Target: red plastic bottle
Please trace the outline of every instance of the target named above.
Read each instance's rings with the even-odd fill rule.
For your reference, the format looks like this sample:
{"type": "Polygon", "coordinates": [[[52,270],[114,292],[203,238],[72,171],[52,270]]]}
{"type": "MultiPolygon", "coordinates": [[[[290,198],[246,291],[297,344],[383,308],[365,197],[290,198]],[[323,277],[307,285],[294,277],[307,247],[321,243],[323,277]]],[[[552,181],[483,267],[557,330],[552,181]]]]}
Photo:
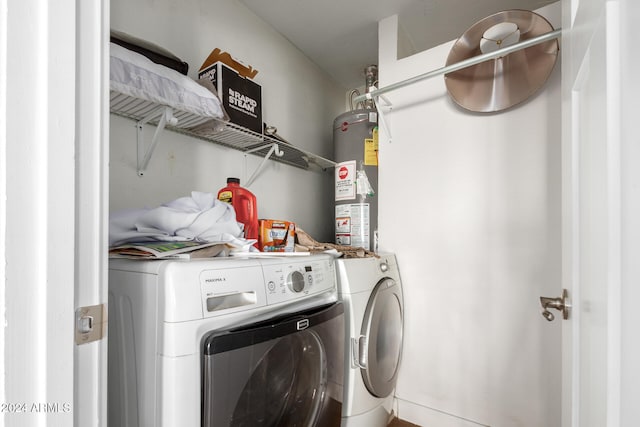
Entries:
{"type": "MultiPolygon", "coordinates": [[[[244,225],[244,237],[247,239],[258,239],[259,229],[256,196],[247,189],[240,186],[240,180],[237,178],[227,178],[227,186],[219,190],[217,197],[218,200],[229,203],[233,206],[236,213],[236,220],[244,225]]],[[[257,246],[257,243],[253,246],[257,246]]]]}

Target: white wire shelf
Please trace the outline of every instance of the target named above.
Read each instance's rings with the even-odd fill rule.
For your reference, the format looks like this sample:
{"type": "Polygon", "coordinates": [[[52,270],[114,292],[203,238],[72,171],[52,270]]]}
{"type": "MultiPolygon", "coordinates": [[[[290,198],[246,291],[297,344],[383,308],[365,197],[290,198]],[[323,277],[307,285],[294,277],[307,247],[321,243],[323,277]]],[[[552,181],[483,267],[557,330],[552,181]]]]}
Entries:
{"type": "MultiPolygon", "coordinates": [[[[178,110],[172,108],[168,110],[170,119],[165,120],[164,113],[169,107],[153,102],[129,96],[116,91],[110,91],[110,110],[112,114],[127,118],[138,122],[138,128],[140,133],[145,123],[156,125],[160,131],[165,127],[170,130],[214,143],[250,154],[262,157],[268,157],[275,161],[304,169],[310,169],[313,165],[323,169],[334,168],[335,162],[296,147],[291,144],[272,137],[254,132],[230,122],[219,121],[192,113],[178,110]],[[205,135],[193,131],[193,127],[213,121],[220,127],[220,131],[205,135]],[[272,156],[274,144],[276,144],[275,156],[272,156]]],[[[157,137],[158,130],[146,157],[150,157],[154,148],[157,137]]],[[[142,165],[139,157],[138,166],[140,175],[143,174],[146,163],[142,165]]],[[[139,133],[138,145],[141,144],[139,133]]]]}

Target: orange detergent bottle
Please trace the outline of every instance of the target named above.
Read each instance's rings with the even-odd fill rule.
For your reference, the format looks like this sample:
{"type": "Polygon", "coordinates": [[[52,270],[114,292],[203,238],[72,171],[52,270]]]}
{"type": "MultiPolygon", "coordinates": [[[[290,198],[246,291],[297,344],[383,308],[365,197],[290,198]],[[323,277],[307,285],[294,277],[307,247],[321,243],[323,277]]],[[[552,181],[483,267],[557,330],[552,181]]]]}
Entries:
{"type": "MultiPolygon", "coordinates": [[[[244,225],[244,237],[247,239],[258,239],[259,230],[259,226],[257,210],[257,204],[255,195],[247,189],[240,186],[240,179],[231,177],[227,179],[227,186],[219,190],[217,197],[218,200],[229,203],[233,206],[236,214],[236,220],[244,225]]],[[[257,243],[253,246],[257,246],[257,243]]]]}

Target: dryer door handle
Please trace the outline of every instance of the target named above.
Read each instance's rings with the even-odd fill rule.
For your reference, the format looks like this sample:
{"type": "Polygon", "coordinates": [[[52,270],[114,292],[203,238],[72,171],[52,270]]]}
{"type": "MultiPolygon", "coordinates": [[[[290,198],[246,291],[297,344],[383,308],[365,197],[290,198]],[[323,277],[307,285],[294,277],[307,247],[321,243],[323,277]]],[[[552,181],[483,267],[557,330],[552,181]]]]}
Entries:
{"type": "Polygon", "coordinates": [[[367,369],[367,336],[361,334],[359,337],[351,339],[352,345],[352,353],[353,357],[352,359],[353,367],[357,367],[363,369],[367,369]]]}

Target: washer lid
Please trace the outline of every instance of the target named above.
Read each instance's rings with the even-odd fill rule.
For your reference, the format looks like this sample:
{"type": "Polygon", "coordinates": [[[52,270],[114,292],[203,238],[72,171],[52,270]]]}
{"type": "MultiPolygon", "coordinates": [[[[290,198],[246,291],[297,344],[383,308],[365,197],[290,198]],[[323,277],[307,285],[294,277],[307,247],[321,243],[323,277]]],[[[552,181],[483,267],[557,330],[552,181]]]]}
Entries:
{"type": "MultiPolygon", "coordinates": [[[[473,112],[495,112],[509,108],[527,99],[543,86],[552,71],[557,59],[558,41],[554,39],[512,53],[502,57],[487,61],[446,74],[445,83],[451,98],[460,106],[473,112]]],[[[453,45],[446,62],[447,66],[458,62],[542,35],[553,30],[552,26],[544,17],[527,10],[508,10],[494,14],[479,21],[467,30],[453,45]]]]}
{"type": "Polygon", "coordinates": [[[362,364],[361,371],[364,383],[371,394],[381,398],[388,396],[395,388],[401,354],[403,338],[403,316],[400,287],[392,278],[385,278],[378,283],[372,292],[368,302],[363,321],[361,334],[366,338],[366,348],[362,349],[360,355],[366,355],[366,363],[362,364]]]}

